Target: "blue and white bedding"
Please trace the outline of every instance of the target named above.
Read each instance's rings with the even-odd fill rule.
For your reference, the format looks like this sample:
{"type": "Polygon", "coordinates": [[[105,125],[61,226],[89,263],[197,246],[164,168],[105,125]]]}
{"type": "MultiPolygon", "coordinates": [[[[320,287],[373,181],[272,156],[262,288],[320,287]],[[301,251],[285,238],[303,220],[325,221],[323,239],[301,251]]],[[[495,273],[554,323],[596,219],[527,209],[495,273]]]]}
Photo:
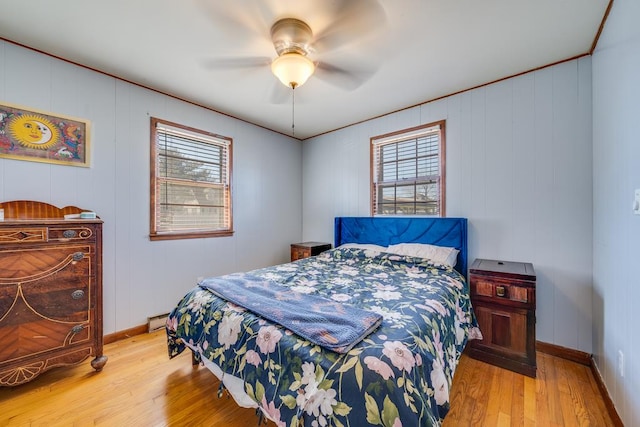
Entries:
{"type": "Polygon", "coordinates": [[[186,295],[170,314],[167,325],[169,355],[174,357],[188,347],[217,375],[241,405],[257,407],[279,427],[312,426],[438,426],[449,410],[449,391],[456,366],[471,331],[478,327],[470,303],[468,284],[457,271],[424,259],[352,248],[337,248],[314,257],[249,272],[246,276],[288,287],[291,293],[316,295],[382,315],[384,320],[380,326],[346,353],[338,353],[314,344],[283,327],[258,316],[244,308],[220,298],[205,287],[197,286],[186,295]]]}

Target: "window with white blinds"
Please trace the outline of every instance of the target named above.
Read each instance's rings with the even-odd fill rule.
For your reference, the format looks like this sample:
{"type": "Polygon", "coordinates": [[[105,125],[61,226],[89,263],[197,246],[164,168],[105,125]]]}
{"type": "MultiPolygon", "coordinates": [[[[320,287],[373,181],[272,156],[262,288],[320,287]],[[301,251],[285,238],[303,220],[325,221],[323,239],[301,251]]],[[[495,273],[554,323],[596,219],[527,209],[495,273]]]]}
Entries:
{"type": "Polygon", "coordinates": [[[151,230],[150,235],[152,240],[221,236],[232,235],[231,194],[231,159],[232,139],[157,119],[151,118],[151,230]]]}
{"type": "Polygon", "coordinates": [[[444,121],[371,138],[372,180],[372,215],[410,215],[445,216],[444,131],[444,121]]]}

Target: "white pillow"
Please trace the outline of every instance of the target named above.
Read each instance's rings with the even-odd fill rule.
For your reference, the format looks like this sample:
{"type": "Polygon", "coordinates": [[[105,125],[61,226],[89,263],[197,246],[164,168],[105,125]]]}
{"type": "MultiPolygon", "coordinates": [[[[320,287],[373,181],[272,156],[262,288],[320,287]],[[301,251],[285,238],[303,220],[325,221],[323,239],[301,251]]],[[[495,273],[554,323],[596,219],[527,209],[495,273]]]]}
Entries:
{"type": "Polygon", "coordinates": [[[388,252],[400,255],[418,257],[428,259],[436,263],[443,264],[451,267],[451,268],[455,267],[457,260],[458,250],[454,248],[426,244],[414,243],[400,243],[402,244],[390,245],[387,249],[388,252]]]}
{"type": "Polygon", "coordinates": [[[383,246],[372,244],[349,243],[344,244],[339,246],[339,248],[350,248],[366,250],[370,250],[378,252],[384,252],[388,249],[387,248],[383,246]]]}

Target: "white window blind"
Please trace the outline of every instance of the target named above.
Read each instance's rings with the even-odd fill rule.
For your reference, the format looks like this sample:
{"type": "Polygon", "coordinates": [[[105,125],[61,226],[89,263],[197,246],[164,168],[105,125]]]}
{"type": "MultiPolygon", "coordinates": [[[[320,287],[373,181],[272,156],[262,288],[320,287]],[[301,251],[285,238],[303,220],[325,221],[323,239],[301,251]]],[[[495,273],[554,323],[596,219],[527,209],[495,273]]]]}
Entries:
{"type": "Polygon", "coordinates": [[[227,232],[231,230],[230,161],[231,143],[230,139],[164,122],[155,119],[154,143],[155,161],[153,215],[152,236],[164,233],[190,233],[227,232]]]}
{"type": "Polygon", "coordinates": [[[417,215],[444,216],[444,156],[443,133],[444,122],[373,138],[371,143],[372,157],[372,202],[374,215],[417,215]]]}

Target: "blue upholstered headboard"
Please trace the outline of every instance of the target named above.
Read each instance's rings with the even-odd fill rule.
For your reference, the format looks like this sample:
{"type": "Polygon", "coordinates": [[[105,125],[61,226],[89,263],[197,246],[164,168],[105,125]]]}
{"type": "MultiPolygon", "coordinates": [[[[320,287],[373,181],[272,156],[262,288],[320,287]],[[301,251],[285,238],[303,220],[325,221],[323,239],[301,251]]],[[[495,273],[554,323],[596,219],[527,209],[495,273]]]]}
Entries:
{"type": "Polygon", "coordinates": [[[461,218],[372,217],[371,217],[335,217],[335,247],[345,243],[365,243],[386,246],[399,243],[423,243],[441,246],[454,247],[460,251],[455,269],[467,278],[467,218],[461,218]]]}

